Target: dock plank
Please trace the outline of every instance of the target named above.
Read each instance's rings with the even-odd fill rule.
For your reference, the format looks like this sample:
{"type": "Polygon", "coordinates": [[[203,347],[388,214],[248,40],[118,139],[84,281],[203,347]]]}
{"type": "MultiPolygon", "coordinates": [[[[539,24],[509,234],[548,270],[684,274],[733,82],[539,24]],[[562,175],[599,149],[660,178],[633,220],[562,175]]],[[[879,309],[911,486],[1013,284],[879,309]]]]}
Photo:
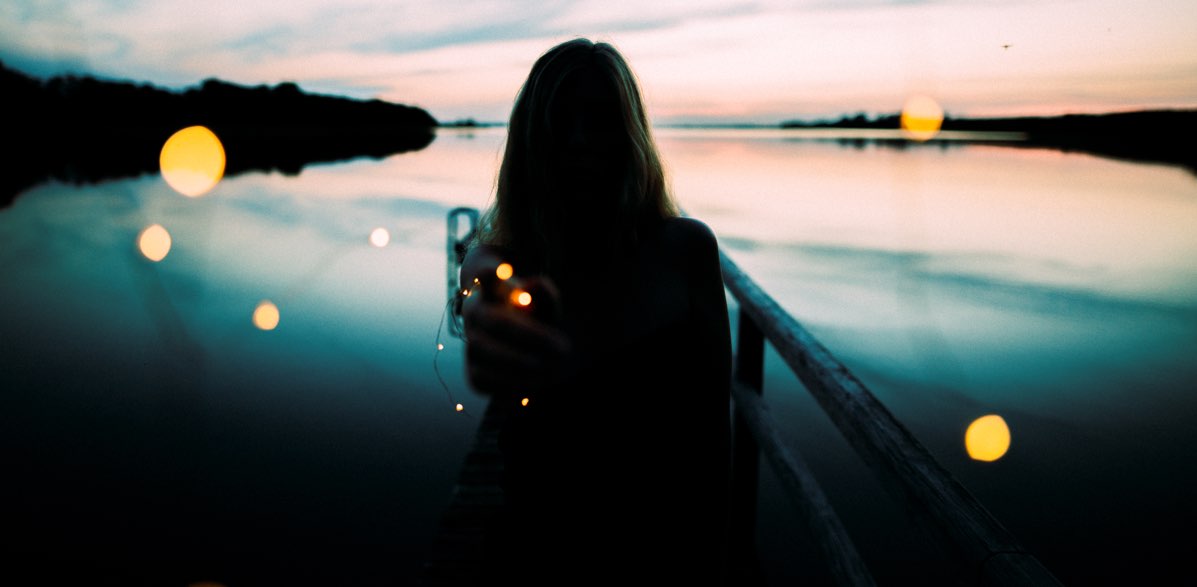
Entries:
{"type": "Polygon", "coordinates": [[[464,460],[448,507],[442,515],[437,535],[421,572],[421,584],[441,587],[484,584],[493,574],[487,560],[485,541],[488,527],[496,520],[503,508],[503,467],[498,445],[499,432],[502,428],[508,411],[501,408],[500,403],[492,401],[488,405],[479,424],[472,447],[464,460]]]}

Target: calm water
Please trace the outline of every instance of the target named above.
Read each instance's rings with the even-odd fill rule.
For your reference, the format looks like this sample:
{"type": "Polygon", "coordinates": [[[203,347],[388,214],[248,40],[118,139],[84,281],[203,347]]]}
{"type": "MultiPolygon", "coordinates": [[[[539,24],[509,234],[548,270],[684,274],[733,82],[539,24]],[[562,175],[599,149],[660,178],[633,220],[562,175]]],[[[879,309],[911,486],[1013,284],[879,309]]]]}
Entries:
{"type": "MultiPolygon", "coordinates": [[[[445,298],[445,217],[451,207],[487,205],[504,130],[444,131],[428,149],[389,158],[310,167],[297,177],[257,174],[227,178],[206,197],[185,199],[155,176],[82,187],[48,184],[30,190],[0,214],[0,354],[7,474],[4,501],[24,558],[88,577],[177,584],[193,581],[386,584],[410,579],[436,526],[484,405],[461,380],[461,342],[443,333],[439,367],[452,400],[434,374],[435,343],[445,298]],[[137,251],[138,233],[155,222],[168,229],[174,244],[165,260],[152,264],[137,251]],[[276,330],[255,329],[250,316],[264,298],[280,309],[276,330]],[[373,248],[367,238],[377,226],[389,230],[390,244],[373,248]]],[[[659,137],[680,204],[714,228],[727,252],[860,377],[965,486],[1067,583],[1161,577],[1191,552],[1192,502],[1197,327],[1197,178],[1183,170],[1051,151],[975,145],[895,147],[807,140],[782,132],[662,130],[659,137]],[[1007,456],[991,464],[969,460],[963,431],[973,419],[993,412],[1006,418],[1014,438],[1007,456]]],[[[881,579],[944,580],[935,550],[921,544],[901,506],[884,494],[782,362],[768,355],[765,392],[790,444],[808,459],[881,579]]],[[[760,552],[771,580],[825,580],[768,473],[763,477],[760,552]]]]}

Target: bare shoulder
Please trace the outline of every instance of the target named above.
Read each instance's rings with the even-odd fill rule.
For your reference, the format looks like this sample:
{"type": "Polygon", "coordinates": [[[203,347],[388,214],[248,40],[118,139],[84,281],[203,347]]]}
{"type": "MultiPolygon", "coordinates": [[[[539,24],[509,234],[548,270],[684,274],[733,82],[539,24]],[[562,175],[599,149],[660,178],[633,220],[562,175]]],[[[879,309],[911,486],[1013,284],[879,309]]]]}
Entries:
{"type": "Polygon", "coordinates": [[[709,261],[713,257],[717,258],[718,252],[718,246],[717,239],[713,231],[704,223],[697,219],[689,217],[674,217],[666,220],[662,234],[665,244],[670,250],[679,255],[691,266],[701,266],[709,261]]]}

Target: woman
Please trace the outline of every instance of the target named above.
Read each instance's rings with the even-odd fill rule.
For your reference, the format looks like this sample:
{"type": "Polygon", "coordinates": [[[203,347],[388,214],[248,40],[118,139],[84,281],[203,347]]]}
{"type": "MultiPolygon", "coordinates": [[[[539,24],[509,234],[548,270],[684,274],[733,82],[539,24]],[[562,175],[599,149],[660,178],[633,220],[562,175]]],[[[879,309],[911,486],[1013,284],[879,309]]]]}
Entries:
{"type": "Polygon", "coordinates": [[[623,57],[609,44],[577,39],[556,46],[538,59],[515,101],[494,204],[462,266],[462,283],[477,283],[463,307],[468,378],[473,387],[510,412],[499,438],[504,461],[506,517],[491,537],[496,560],[507,574],[543,581],[570,581],[582,576],[615,579],[630,574],[678,582],[693,578],[707,583],[722,572],[728,483],[730,336],[716,240],[705,224],[680,216],[670,197],[637,85],[623,57]],[[506,295],[514,288],[532,294],[528,305],[506,295]],[[500,279],[495,271],[504,262],[514,270],[514,278],[500,279]]]}

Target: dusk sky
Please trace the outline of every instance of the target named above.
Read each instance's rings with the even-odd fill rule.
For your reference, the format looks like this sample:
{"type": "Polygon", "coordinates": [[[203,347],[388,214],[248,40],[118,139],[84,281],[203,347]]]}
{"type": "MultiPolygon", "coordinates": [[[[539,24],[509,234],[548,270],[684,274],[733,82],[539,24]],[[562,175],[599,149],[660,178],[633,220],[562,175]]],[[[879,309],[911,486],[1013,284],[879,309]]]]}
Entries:
{"type": "Polygon", "coordinates": [[[375,0],[293,0],[289,2],[148,0],[7,0],[0,4],[0,61],[36,76],[79,72],[182,89],[214,76],[245,85],[294,81],[308,91],[365,98],[372,97],[421,106],[443,121],[467,117],[488,121],[505,121],[515,96],[536,57],[556,43],[577,36],[611,42],[626,55],[641,82],[655,122],[769,122],[861,112],[897,112],[908,95],[933,95],[950,115],[1048,114],[1197,106],[1197,3],[1192,0],[887,1],[855,0],[608,2],[583,0],[423,2],[375,0]]]}

